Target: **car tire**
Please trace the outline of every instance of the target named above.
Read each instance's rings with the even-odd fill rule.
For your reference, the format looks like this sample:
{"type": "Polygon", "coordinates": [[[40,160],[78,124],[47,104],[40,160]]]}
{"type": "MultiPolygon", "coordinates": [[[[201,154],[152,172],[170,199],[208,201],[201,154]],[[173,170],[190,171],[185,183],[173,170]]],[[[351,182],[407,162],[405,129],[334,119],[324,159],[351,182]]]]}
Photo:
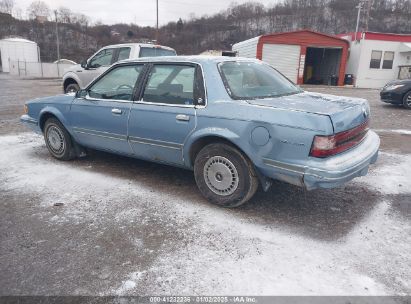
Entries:
{"type": "Polygon", "coordinates": [[[60,121],[54,118],[50,118],[45,122],[44,131],[44,137],[46,145],[51,155],[57,159],[65,161],[73,159],[75,156],[75,152],[72,140],[70,135],[60,121]]]}
{"type": "Polygon", "coordinates": [[[408,109],[411,109],[411,91],[410,91],[406,93],[403,99],[403,106],[408,109]]]}
{"type": "Polygon", "coordinates": [[[206,145],[197,155],[194,164],[194,173],[196,182],[199,189],[203,196],[216,205],[229,208],[237,207],[248,201],[255,193],[258,187],[258,178],[254,167],[250,160],[242,153],[237,149],[228,144],[220,143],[206,145]]]}
{"type": "Polygon", "coordinates": [[[80,90],[80,88],[78,84],[76,83],[71,83],[65,88],[65,92],[66,94],[69,93],[75,93],[80,90]]]}

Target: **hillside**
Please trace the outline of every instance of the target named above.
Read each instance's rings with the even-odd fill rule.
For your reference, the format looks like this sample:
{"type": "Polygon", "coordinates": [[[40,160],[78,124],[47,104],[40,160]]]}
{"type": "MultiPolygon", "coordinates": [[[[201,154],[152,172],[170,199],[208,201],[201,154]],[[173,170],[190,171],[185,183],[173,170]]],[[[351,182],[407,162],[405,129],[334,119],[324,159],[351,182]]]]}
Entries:
{"type": "MultiPolygon", "coordinates": [[[[359,1],[351,0],[287,0],[271,7],[266,7],[259,3],[248,3],[240,5],[232,5],[228,9],[217,14],[184,21],[171,22],[161,27],[159,33],[159,43],[175,48],[179,54],[196,54],[209,49],[230,49],[232,44],[248,38],[266,33],[286,31],[307,28],[326,33],[335,34],[355,30],[357,11],[355,7],[359,1]]],[[[71,59],[78,62],[87,57],[98,48],[105,45],[130,41],[134,42],[154,40],[156,30],[152,27],[142,27],[133,24],[99,25],[88,26],[88,22],[72,22],[62,19],[59,23],[59,30],[61,57],[71,59]]],[[[53,61],[57,58],[55,29],[55,23],[48,21],[40,23],[35,20],[18,20],[7,14],[0,14],[0,37],[13,36],[20,36],[37,42],[41,50],[41,57],[43,61],[53,61]]],[[[373,0],[368,21],[368,30],[375,31],[398,33],[411,33],[411,0],[373,0]]],[[[366,14],[362,14],[360,29],[366,29],[366,14]]]]}

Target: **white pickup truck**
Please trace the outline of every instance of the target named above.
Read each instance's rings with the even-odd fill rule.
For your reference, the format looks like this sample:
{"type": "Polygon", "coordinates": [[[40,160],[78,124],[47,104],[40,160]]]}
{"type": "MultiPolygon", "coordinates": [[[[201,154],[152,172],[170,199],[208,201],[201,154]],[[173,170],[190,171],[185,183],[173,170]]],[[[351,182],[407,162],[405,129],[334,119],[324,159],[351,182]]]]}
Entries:
{"type": "Polygon", "coordinates": [[[138,58],[143,57],[172,56],[176,56],[176,51],[169,47],[151,44],[133,43],[128,44],[120,44],[107,46],[100,49],[88,59],[78,64],[73,66],[66,70],[63,76],[63,89],[65,93],[74,92],[84,88],[94,79],[110,67],[114,63],[121,60],[138,58]]]}

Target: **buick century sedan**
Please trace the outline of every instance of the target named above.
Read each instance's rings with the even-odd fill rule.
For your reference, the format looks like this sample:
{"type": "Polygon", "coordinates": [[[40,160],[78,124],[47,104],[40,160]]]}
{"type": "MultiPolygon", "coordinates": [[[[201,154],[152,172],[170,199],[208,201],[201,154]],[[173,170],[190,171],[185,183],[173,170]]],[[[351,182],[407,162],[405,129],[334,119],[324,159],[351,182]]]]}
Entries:
{"type": "Polygon", "coordinates": [[[369,127],[370,108],[366,100],[305,92],[269,65],[254,59],[223,57],[177,57],[173,56],[132,60],[119,62],[77,93],[38,99],[26,103],[21,121],[44,135],[46,145],[51,155],[60,160],[69,160],[84,154],[86,147],[193,170],[196,182],[201,193],[210,201],[223,207],[236,207],[248,201],[255,193],[259,185],[266,191],[274,179],[309,189],[337,187],[354,178],[367,174],[369,166],[377,161],[380,139],[369,127]]]}

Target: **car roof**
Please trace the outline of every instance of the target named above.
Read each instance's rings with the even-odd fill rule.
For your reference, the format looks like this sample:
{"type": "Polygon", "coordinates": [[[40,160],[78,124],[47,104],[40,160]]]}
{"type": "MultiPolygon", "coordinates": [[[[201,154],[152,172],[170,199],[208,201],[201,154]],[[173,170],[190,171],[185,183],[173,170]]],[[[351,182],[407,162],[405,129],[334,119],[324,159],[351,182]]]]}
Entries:
{"type": "Polygon", "coordinates": [[[182,63],[180,62],[195,63],[202,64],[213,63],[217,63],[229,61],[251,61],[260,62],[259,60],[251,58],[239,57],[220,56],[198,55],[191,56],[168,56],[146,57],[134,59],[128,59],[120,61],[116,64],[124,63],[141,62],[177,62],[182,63]]]}
{"type": "Polygon", "coordinates": [[[147,43],[125,43],[121,44],[116,44],[104,46],[102,49],[111,48],[115,48],[131,46],[147,47],[152,48],[161,48],[170,50],[174,50],[173,48],[166,46],[153,44],[147,43]]]}

